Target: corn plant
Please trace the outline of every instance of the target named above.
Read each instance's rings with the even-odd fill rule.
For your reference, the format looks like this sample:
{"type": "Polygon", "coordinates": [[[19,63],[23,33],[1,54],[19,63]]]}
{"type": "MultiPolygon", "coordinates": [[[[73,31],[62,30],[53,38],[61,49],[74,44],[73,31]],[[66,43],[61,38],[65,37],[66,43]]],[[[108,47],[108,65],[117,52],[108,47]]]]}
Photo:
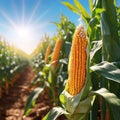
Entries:
{"type": "MultiPolygon", "coordinates": [[[[88,38],[89,38],[90,48],[90,61],[86,62],[85,56],[85,50],[84,44],[78,44],[73,48],[75,39],[81,39],[81,32],[76,27],[76,31],[79,31],[77,36],[75,31],[71,51],[71,55],[69,61],[68,74],[69,72],[68,82],[67,82],[65,90],[61,93],[60,98],[63,107],[56,107],[51,110],[42,120],[54,120],[58,117],[63,114],[70,120],[96,120],[100,119],[105,120],[118,120],[120,116],[119,111],[120,113],[120,96],[119,92],[120,88],[120,74],[119,65],[120,55],[118,52],[120,48],[119,21],[119,9],[116,5],[116,1],[110,0],[95,0],[93,1],[89,0],[90,10],[91,14],[89,15],[88,13],[78,0],[74,0],[74,6],[68,2],[63,2],[69,9],[78,14],[82,16],[82,18],[86,25],[88,38]],[[84,78],[84,72],[80,73],[83,69],[87,71],[85,75],[87,76],[82,80],[82,76],[84,78]],[[81,49],[80,51],[81,45],[84,50],[81,54],[81,49]],[[81,61],[84,62],[81,66],[79,71],[79,66],[81,63],[81,61]],[[90,67],[85,63],[90,63],[90,67]],[[75,48],[76,49],[76,53],[73,52],[75,48]],[[79,58],[81,55],[85,57],[79,58]],[[70,80],[71,75],[73,78],[70,80]],[[86,65],[86,68],[82,66],[86,65]],[[69,73],[71,70],[72,74],[69,73]],[[74,64],[69,64],[72,62],[74,64]],[[74,73],[75,71],[75,75],[72,75],[74,73]],[[90,78],[89,74],[91,76],[91,80],[90,78]],[[72,55],[75,57],[71,57],[72,55]],[[92,71],[88,70],[91,69],[92,71]],[[81,59],[84,58],[84,60],[81,59]]],[[[89,57],[89,52],[86,56],[89,57]]]]}
{"type": "Polygon", "coordinates": [[[2,97],[2,93],[5,92],[7,95],[9,91],[9,86],[14,84],[14,83],[18,77],[16,77],[16,75],[18,76],[17,72],[18,73],[20,73],[23,68],[24,65],[26,64],[24,60],[24,63],[23,60],[15,53],[14,48],[15,47],[10,46],[4,39],[3,41],[1,36],[0,43],[0,97],[2,97]]]}
{"type": "MultiPolygon", "coordinates": [[[[36,84],[37,86],[31,94],[28,99],[25,109],[25,115],[29,115],[31,107],[33,107],[37,98],[38,98],[39,94],[47,88],[49,91],[49,93],[48,94],[51,99],[51,104],[52,102],[53,106],[57,106],[60,102],[58,97],[62,90],[63,90],[67,76],[68,76],[67,70],[68,58],[71,45],[72,37],[75,27],[75,25],[71,22],[68,19],[68,18],[62,15],[60,19],[60,23],[54,22],[53,22],[57,27],[57,36],[53,36],[53,37],[49,43],[48,41],[49,45],[48,43],[46,47],[46,52],[43,52],[43,56],[42,60],[38,59],[41,61],[44,61],[41,67],[40,66],[37,68],[40,68],[38,73],[35,79],[32,84],[36,84]],[[69,28],[69,29],[66,28],[70,27],[69,28]]],[[[40,50],[39,54],[41,52],[40,50]]]]}

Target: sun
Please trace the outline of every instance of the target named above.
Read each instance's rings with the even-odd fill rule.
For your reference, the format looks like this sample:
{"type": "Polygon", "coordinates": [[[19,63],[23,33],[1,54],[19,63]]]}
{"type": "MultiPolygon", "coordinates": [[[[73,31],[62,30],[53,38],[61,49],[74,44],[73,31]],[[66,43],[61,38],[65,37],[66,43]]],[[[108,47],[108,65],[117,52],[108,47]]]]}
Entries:
{"type": "Polygon", "coordinates": [[[34,26],[25,24],[15,24],[13,29],[14,33],[14,37],[16,37],[13,39],[16,39],[16,45],[19,49],[20,48],[25,51],[29,54],[32,52],[35,47],[35,43],[34,40],[37,39],[36,36],[34,28],[34,26]]]}
{"type": "Polygon", "coordinates": [[[18,36],[18,37],[26,39],[24,38],[27,38],[28,39],[31,31],[30,28],[31,27],[25,26],[16,26],[16,32],[18,36]]]}

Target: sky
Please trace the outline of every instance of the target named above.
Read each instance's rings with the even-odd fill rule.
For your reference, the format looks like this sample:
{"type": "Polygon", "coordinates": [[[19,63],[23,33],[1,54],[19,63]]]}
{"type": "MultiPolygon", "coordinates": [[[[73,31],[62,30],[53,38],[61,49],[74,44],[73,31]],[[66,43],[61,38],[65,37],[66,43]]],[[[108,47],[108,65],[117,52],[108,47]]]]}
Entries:
{"type": "MultiPolygon", "coordinates": [[[[61,14],[63,14],[68,17],[69,20],[75,23],[75,25],[78,25],[79,24],[79,20],[78,20],[80,16],[70,11],[67,7],[60,3],[63,1],[66,1],[72,3],[73,5],[73,0],[0,0],[0,35],[4,37],[6,41],[7,41],[11,44],[23,50],[27,53],[30,54],[37,46],[40,41],[41,38],[45,33],[50,36],[55,35],[56,31],[56,26],[51,22],[59,22],[61,14]]],[[[79,0],[84,7],[88,10],[88,0],[79,0]]]]}
{"type": "MultiPolygon", "coordinates": [[[[6,41],[7,41],[11,44],[23,50],[27,53],[30,54],[37,46],[40,41],[41,38],[45,33],[50,36],[54,35],[56,32],[56,26],[53,24],[52,23],[53,21],[58,22],[60,22],[59,21],[61,14],[63,14],[68,17],[70,21],[74,22],[77,25],[79,23],[78,18],[79,20],[79,16],[72,12],[65,6],[62,4],[60,3],[64,0],[0,0],[0,35],[4,37],[6,41]]],[[[71,3],[73,3],[73,0],[65,0],[71,3]]],[[[84,0],[84,6],[87,2],[87,0],[84,0]]]]}

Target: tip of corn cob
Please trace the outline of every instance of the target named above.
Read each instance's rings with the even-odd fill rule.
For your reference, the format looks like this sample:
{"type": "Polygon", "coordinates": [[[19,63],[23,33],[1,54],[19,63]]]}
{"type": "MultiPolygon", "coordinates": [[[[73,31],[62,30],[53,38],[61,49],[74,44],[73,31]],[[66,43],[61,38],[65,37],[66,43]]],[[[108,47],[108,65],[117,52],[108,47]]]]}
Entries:
{"type": "Polygon", "coordinates": [[[51,48],[50,44],[49,44],[46,50],[45,58],[45,62],[47,62],[51,51],[51,48]]]}

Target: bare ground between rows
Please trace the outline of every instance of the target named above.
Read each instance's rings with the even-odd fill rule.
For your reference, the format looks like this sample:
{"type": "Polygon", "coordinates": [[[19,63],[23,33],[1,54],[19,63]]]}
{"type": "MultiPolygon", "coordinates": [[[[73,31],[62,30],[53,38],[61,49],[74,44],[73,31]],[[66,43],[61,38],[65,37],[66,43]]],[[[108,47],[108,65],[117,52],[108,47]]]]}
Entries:
{"type": "MultiPolygon", "coordinates": [[[[0,100],[0,120],[42,120],[42,119],[46,114],[52,107],[50,100],[47,94],[44,92],[40,95],[35,106],[32,110],[30,115],[27,117],[23,118],[23,116],[25,104],[29,95],[30,95],[31,91],[29,88],[30,83],[31,83],[35,76],[35,75],[31,67],[32,66],[27,66],[20,75],[19,79],[17,79],[16,84],[15,82],[14,86],[9,89],[9,93],[10,94],[6,95],[5,92],[0,100]]],[[[64,116],[63,116],[59,118],[57,119],[59,120],[66,120],[64,116]]]]}

